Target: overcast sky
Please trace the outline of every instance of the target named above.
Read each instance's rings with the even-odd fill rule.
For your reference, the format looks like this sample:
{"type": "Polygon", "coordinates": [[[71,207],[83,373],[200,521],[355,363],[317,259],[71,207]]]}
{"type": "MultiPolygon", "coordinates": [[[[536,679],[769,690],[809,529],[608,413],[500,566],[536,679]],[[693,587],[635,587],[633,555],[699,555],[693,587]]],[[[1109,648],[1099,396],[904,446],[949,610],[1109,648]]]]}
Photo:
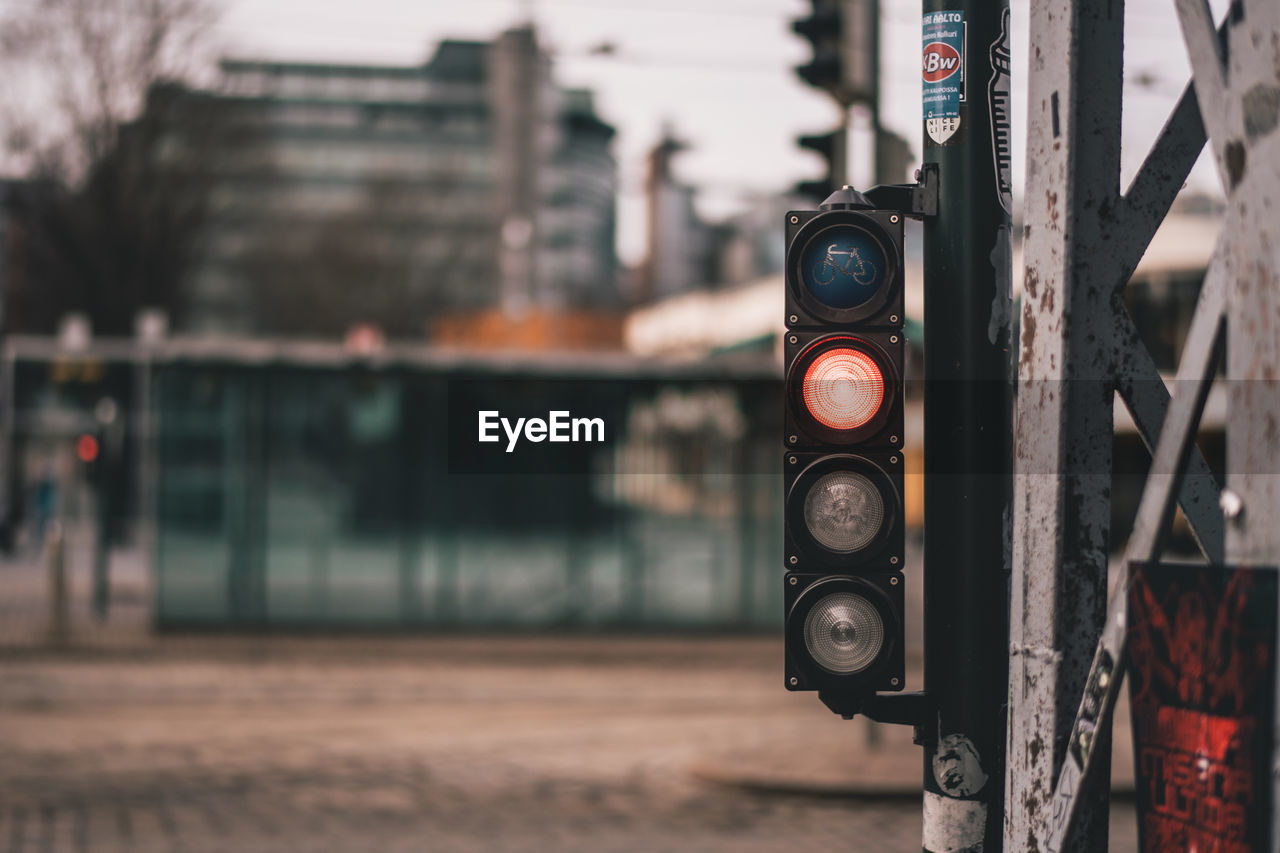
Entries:
{"type": "MultiPolygon", "coordinates": [[[[794,146],[797,134],[832,129],[839,115],[827,97],[799,82],[791,67],[808,60],[808,43],[790,31],[790,21],[810,9],[807,0],[412,0],[227,0],[217,35],[223,52],[242,56],[399,64],[421,63],[442,37],[488,39],[517,22],[533,19],[544,44],[556,55],[555,74],[560,84],[594,89],[599,113],[619,130],[615,148],[620,170],[619,247],[624,261],[633,263],[643,254],[644,222],[641,195],[645,155],[666,122],[693,147],[677,161],[677,174],[699,188],[700,210],[714,218],[749,206],[752,197],[774,192],[822,171],[818,159],[794,146]],[[613,56],[591,55],[592,48],[608,41],[618,47],[613,56]]],[[[1124,181],[1133,173],[1189,74],[1172,0],[1129,0],[1127,14],[1126,100],[1124,181]]],[[[920,4],[914,0],[881,0],[882,121],[920,149],[920,4]]],[[[1013,0],[1014,133],[1014,187],[1019,197],[1024,160],[1028,0],[1013,0]]],[[[1203,161],[1192,178],[1194,187],[1212,190],[1217,184],[1211,169],[1203,161]]]]}

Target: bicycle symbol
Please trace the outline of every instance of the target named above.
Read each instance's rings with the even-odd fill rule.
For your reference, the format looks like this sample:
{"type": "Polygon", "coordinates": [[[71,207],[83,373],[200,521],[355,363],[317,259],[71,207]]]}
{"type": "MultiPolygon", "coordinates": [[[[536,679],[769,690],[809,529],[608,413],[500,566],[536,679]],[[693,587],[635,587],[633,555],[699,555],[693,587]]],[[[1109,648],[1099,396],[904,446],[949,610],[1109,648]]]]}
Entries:
{"type": "Polygon", "coordinates": [[[860,285],[867,286],[873,283],[877,271],[873,264],[862,257],[856,247],[843,251],[837,249],[834,243],[827,248],[825,257],[814,277],[815,282],[820,285],[827,285],[833,282],[837,272],[849,276],[860,285]],[[843,261],[838,260],[837,256],[845,256],[843,261]]]}

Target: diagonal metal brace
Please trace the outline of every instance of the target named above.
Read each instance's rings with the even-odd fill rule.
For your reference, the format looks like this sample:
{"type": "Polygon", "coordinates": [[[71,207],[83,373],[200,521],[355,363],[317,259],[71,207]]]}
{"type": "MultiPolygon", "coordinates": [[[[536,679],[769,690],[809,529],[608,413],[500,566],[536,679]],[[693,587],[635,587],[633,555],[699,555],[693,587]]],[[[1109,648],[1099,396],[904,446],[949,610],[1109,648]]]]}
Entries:
{"type": "Polygon", "coordinates": [[[1096,649],[1086,689],[1075,718],[1067,749],[1052,796],[1051,820],[1045,830],[1044,850],[1054,853],[1061,850],[1078,807],[1081,792],[1094,764],[1093,735],[1110,720],[1122,678],[1126,635],[1126,603],[1130,563],[1157,560],[1177,499],[1188,456],[1217,366],[1218,343],[1225,329],[1224,312],[1229,284],[1235,273],[1224,260],[1224,243],[1220,240],[1204,283],[1179,366],[1179,392],[1172,397],[1162,425],[1134,527],[1125,551],[1125,561],[1107,609],[1107,616],[1096,649]]]}
{"type": "MultiPolygon", "coordinates": [[[[1149,452],[1155,453],[1170,404],[1170,395],[1127,312],[1122,312],[1116,319],[1117,348],[1128,354],[1117,370],[1117,390],[1134,420],[1139,435],[1149,452]]],[[[1199,448],[1193,441],[1187,448],[1186,470],[1180,481],[1176,499],[1190,525],[1192,534],[1207,560],[1216,564],[1224,563],[1224,520],[1218,504],[1221,487],[1199,448]]]]}

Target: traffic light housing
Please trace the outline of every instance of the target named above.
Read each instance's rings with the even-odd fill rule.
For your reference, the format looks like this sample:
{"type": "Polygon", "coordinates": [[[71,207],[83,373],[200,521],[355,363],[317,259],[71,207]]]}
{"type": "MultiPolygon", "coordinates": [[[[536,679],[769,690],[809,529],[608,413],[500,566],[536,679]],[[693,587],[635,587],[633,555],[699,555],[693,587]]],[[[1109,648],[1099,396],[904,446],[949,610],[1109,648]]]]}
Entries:
{"type": "Polygon", "coordinates": [[[843,78],[842,45],[844,26],[844,12],[841,0],[811,0],[812,10],[808,17],[797,19],[792,22],[792,30],[812,44],[814,54],[810,61],[795,68],[797,75],[809,85],[834,93],[839,87],[843,78]]]}
{"type": "Polygon", "coordinates": [[[886,571],[895,571],[901,566],[904,516],[901,504],[902,486],[902,468],[894,458],[898,452],[881,450],[862,453],[789,453],[784,473],[786,525],[784,542],[788,554],[797,558],[795,565],[813,571],[840,572],[853,560],[886,571]],[[843,516],[855,508],[868,518],[866,525],[857,529],[841,523],[843,516]]]}
{"type": "Polygon", "coordinates": [[[861,710],[868,696],[878,691],[901,691],[905,667],[900,625],[904,603],[902,575],[869,576],[790,573],[783,599],[786,610],[787,682],[790,690],[818,691],[823,701],[837,713],[851,714],[861,710]],[[804,654],[792,655],[791,649],[804,649],[804,654]]]}
{"type": "Polygon", "coordinates": [[[823,90],[843,106],[859,103],[873,104],[877,99],[879,14],[877,0],[811,0],[811,11],[809,16],[792,21],[792,31],[810,42],[814,53],[811,60],[795,68],[797,75],[807,84],[823,90]]]}
{"type": "MultiPolygon", "coordinates": [[[[813,53],[810,61],[795,68],[797,75],[806,83],[825,92],[841,106],[847,123],[847,108],[860,104],[871,109],[873,115],[878,101],[879,29],[879,0],[810,0],[810,15],[792,21],[792,30],[811,44],[813,53]]],[[[826,198],[844,184],[849,173],[847,128],[842,126],[830,132],[802,136],[797,140],[800,147],[817,152],[826,161],[827,169],[824,178],[797,183],[795,192],[816,202],[826,198]]]]}
{"type": "Polygon", "coordinates": [[[845,128],[838,128],[828,133],[804,135],[798,137],[797,143],[801,148],[815,152],[824,160],[826,168],[824,176],[816,180],[799,182],[794,189],[797,194],[818,201],[826,198],[845,182],[847,147],[847,137],[845,128]]]}
{"type": "Polygon", "coordinates": [[[902,325],[904,280],[902,215],[886,211],[833,209],[825,211],[790,211],[786,218],[786,326],[791,329],[857,328],[896,331],[900,337],[902,325]]]}
{"type": "Polygon", "coordinates": [[[879,691],[902,691],[905,682],[903,453],[904,342],[903,335],[903,213],[876,209],[866,197],[846,188],[831,195],[818,211],[790,211],[786,216],[785,376],[784,536],[787,570],[784,586],[786,685],[790,690],[816,690],[827,706],[844,715],[856,714],[879,691]]]}

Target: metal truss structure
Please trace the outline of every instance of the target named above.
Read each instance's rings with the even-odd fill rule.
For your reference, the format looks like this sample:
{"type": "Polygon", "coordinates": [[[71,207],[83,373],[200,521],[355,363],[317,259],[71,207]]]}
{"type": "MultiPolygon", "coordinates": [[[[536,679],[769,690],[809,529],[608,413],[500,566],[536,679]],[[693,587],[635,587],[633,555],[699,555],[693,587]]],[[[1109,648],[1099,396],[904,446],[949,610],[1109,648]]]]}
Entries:
{"type": "Polygon", "coordinates": [[[1106,603],[1114,394],[1119,394],[1153,457],[1124,563],[1157,559],[1179,505],[1208,561],[1259,565],[1280,563],[1280,104],[1280,5],[1272,0],[1236,0],[1216,30],[1206,0],[1174,0],[1194,75],[1127,191],[1119,192],[1124,4],[1113,0],[1038,0],[1032,3],[1026,199],[1025,279],[1016,423],[1005,849],[1105,851],[1110,758],[1109,720],[1124,672],[1126,572],[1106,603]],[[1170,394],[1121,301],[1124,287],[1207,140],[1227,197],[1227,210],[1170,394]],[[1224,338],[1226,345],[1228,483],[1222,489],[1193,442],[1224,338]]]}

